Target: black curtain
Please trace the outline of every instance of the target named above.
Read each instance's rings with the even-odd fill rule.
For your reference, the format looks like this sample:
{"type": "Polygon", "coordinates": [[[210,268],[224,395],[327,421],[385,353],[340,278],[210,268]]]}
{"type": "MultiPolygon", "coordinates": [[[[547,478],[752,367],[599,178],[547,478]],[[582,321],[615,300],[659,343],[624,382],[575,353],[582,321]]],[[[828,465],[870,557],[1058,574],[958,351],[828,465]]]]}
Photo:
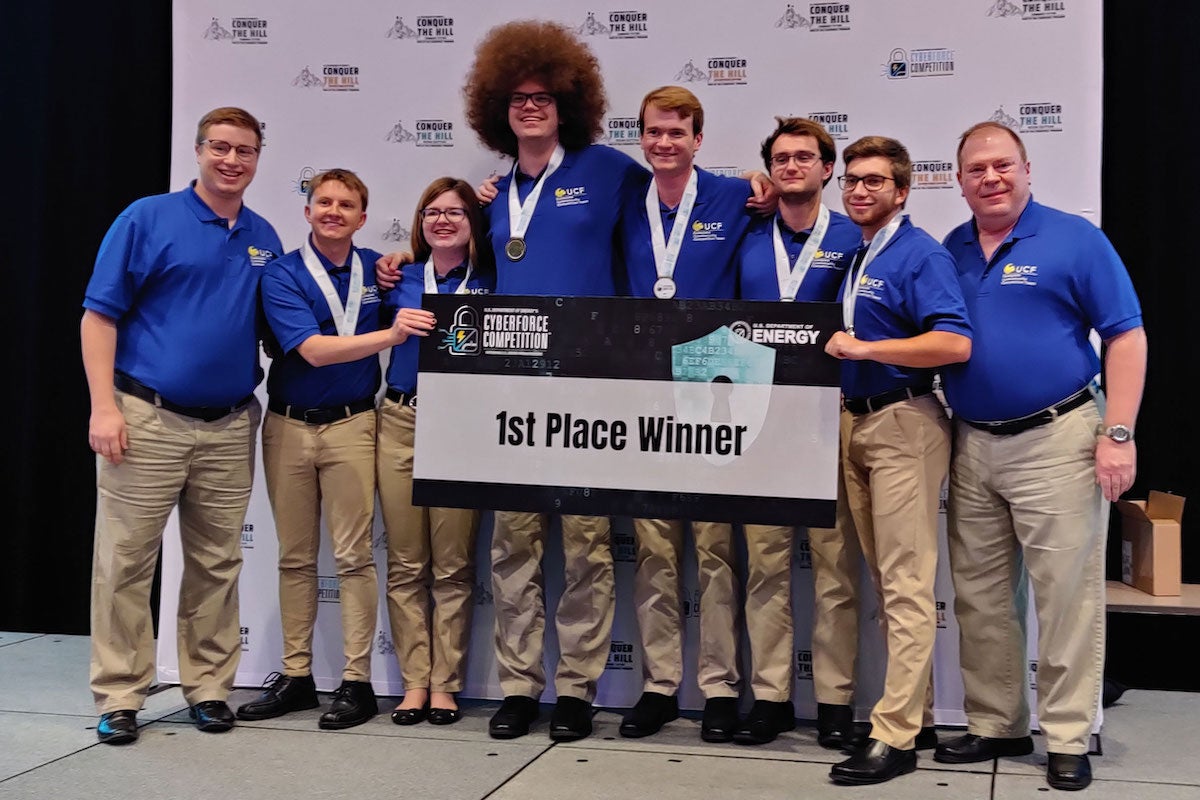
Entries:
{"type": "MultiPolygon", "coordinates": [[[[7,164],[15,168],[6,222],[5,274],[9,275],[10,349],[2,509],[9,509],[0,562],[0,630],[86,633],[95,494],[93,457],[86,444],[88,399],[77,346],[80,303],[101,236],[121,209],[139,196],[167,191],[171,116],[170,3],[68,5],[52,2],[7,7],[0,56],[4,63],[2,134],[7,164]]],[[[1144,497],[1149,488],[1172,490],[1198,502],[1195,424],[1182,409],[1196,371],[1189,330],[1198,294],[1193,239],[1200,216],[1200,191],[1191,172],[1189,149],[1200,118],[1194,89],[1200,69],[1200,9],[1182,0],[1139,5],[1107,0],[1104,13],[1105,40],[1103,196],[1103,226],[1127,263],[1142,300],[1151,353],[1146,395],[1138,425],[1139,477],[1129,496],[1144,497]]],[[[1200,581],[1200,546],[1189,543],[1185,517],[1184,578],[1200,581]]],[[[996,58],[1020,58],[1021,41],[1014,39],[996,58]]],[[[1119,571],[1119,541],[1110,546],[1110,577],[1119,571]]]]}

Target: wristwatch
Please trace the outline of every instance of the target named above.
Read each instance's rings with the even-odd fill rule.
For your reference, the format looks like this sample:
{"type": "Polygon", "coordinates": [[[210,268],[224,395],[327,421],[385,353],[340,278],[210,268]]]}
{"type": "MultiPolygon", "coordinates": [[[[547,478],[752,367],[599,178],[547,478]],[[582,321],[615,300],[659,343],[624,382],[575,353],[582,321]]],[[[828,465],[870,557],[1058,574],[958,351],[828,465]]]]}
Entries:
{"type": "Polygon", "coordinates": [[[1103,423],[1098,423],[1096,430],[1096,436],[1106,436],[1116,443],[1124,443],[1133,440],[1133,431],[1127,426],[1122,424],[1118,424],[1106,427],[1103,423]]]}

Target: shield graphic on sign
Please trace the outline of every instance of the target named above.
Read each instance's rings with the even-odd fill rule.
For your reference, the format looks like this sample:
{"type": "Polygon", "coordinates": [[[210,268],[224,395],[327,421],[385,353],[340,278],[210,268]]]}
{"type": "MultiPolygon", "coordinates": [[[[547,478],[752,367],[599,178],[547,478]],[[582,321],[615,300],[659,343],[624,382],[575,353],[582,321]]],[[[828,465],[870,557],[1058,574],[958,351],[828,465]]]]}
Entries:
{"type": "MultiPolygon", "coordinates": [[[[751,445],[762,429],[770,402],[775,370],[776,352],[772,347],[752,342],[735,333],[726,325],[700,338],[672,346],[672,373],[676,420],[685,423],[718,425],[723,424],[745,426],[744,445],[751,445]]],[[[734,460],[734,455],[705,454],[705,459],[717,466],[734,460]]]]}

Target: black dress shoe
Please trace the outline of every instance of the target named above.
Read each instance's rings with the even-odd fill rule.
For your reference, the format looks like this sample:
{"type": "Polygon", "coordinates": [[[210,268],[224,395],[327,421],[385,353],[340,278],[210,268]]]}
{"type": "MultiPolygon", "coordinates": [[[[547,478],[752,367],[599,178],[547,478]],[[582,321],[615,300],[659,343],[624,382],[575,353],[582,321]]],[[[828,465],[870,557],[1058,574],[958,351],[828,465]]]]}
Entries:
{"type": "Polygon", "coordinates": [[[99,741],[108,744],[117,745],[131,743],[138,739],[138,731],[135,710],[119,710],[101,714],[96,730],[99,741]]]}
{"type": "Polygon", "coordinates": [[[534,698],[516,695],[505,697],[500,707],[489,722],[489,734],[492,738],[503,739],[510,739],[520,737],[529,733],[530,725],[538,719],[539,713],[538,701],[534,698]]]}
{"type": "Polygon", "coordinates": [[[964,764],[985,761],[1000,757],[1007,757],[1027,755],[1033,752],[1033,742],[1031,736],[1008,738],[982,737],[969,733],[945,743],[937,744],[933,760],[942,763],[964,764]]]}
{"type": "Polygon", "coordinates": [[[585,738],[592,733],[592,720],[593,708],[590,702],[577,698],[565,696],[558,698],[551,717],[549,736],[551,740],[558,742],[574,741],[585,738]]]}
{"type": "Polygon", "coordinates": [[[435,725],[447,725],[455,723],[461,719],[461,713],[459,709],[431,708],[428,715],[429,723],[435,725]]]}
{"type": "Polygon", "coordinates": [[[1092,773],[1088,756],[1052,753],[1048,753],[1047,776],[1047,782],[1051,787],[1062,790],[1081,790],[1087,788],[1092,780],[1092,773]]]}
{"type": "Polygon", "coordinates": [[[424,706],[417,708],[404,709],[398,708],[394,709],[390,716],[393,723],[397,725],[407,726],[417,724],[425,720],[430,715],[430,708],[427,702],[424,706]]]}
{"type": "Polygon", "coordinates": [[[318,723],[319,729],[338,730],[353,727],[367,722],[378,713],[378,704],[373,688],[369,682],[344,680],[334,693],[330,709],[321,716],[318,723]]]}
{"type": "Polygon", "coordinates": [[[235,716],[225,701],[212,700],[202,702],[190,707],[189,714],[198,729],[207,732],[225,732],[233,728],[235,723],[235,716]]]}
{"type": "Polygon", "coordinates": [[[647,691],[643,693],[633,708],[623,719],[619,728],[620,735],[629,738],[641,738],[655,734],[667,723],[677,719],[679,715],[678,701],[676,696],[647,691]]]}
{"type": "Polygon", "coordinates": [[[817,743],[826,749],[843,750],[855,745],[855,736],[853,710],[850,705],[830,704],[823,704],[819,703],[817,707],[817,743]]]}
{"type": "MultiPolygon", "coordinates": [[[[854,732],[847,746],[843,749],[846,753],[851,754],[866,747],[870,743],[873,729],[871,723],[854,723],[854,732]]],[[[914,741],[914,747],[917,751],[935,749],[938,744],[938,739],[936,728],[932,726],[927,726],[920,729],[914,741]]]]}
{"type": "Polygon", "coordinates": [[[938,736],[935,727],[931,726],[922,727],[915,739],[915,748],[917,751],[935,749],[938,744],[938,736]]]}
{"type": "Polygon", "coordinates": [[[289,676],[273,671],[263,683],[264,692],[257,698],[239,707],[236,718],[249,721],[268,719],[278,717],[293,711],[317,708],[319,704],[314,680],[311,675],[289,676]]]}
{"type": "Polygon", "coordinates": [[[831,768],[830,777],[835,783],[857,785],[875,784],[887,781],[900,775],[912,772],[916,769],[917,759],[916,750],[899,750],[878,740],[871,739],[867,747],[831,768]]]}
{"type": "Polygon", "coordinates": [[[738,743],[750,745],[765,744],[773,741],[779,733],[793,730],[795,726],[795,713],[793,704],[790,700],[777,702],[756,700],[744,721],[736,728],[733,739],[738,743]]]}
{"type": "Polygon", "coordinates": [[[725,697],[715,697],[706,700],[702,718],[701,737],[703,741],[714,743],[723,743],[732,741],[739,723],[737,698],[725,697]]]}

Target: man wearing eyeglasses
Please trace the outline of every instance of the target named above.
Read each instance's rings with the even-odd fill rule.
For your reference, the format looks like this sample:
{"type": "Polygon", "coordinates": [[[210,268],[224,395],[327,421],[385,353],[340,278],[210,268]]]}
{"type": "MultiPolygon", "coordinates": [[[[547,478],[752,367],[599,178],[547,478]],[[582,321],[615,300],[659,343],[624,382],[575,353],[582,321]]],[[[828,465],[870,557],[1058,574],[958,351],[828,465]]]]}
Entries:
{"type": "Polygon", "coordinates": [[[372,547],[375,488],[376,395],[382,378],[378,353],[433,328],[432,313],[418,309],[404,309],[385,325],[373,268],[380,254],[353,246],[353,236],[367,221],[368,188],[354,172],[333,168],[311,178],[304,215],[312,230],[302,246],[270,263],[262,280],[262,302],[275,354],[268,379],[268,411],[263,427],[264,474],[279,543],[279,602],[283,636],[282,673],[274,673],[261,696],[237,709],[239,720],[263,720],[319,705],[312,673],[312,648],[318,596],[318,551],[322,513],[329,531],[336,568],[344,656],[343,679],[318,724],[321,729],[344,729],[364,723],[377,714],[377,702],[370,681],[370,660],[378,607],[378,585],[372,547]]]}
{"type": "Polygon", "coordinates": [[[842,360],[840,434],[842,478],[838,528],[846,537],[857,535],[878,593],[887,660],[883,693],[871,712],[871,732],[863,748],[830,769],[833,782],[872,785],[916,769],[916,748],[933,744],[937,734],[922,727],[929,691],[936,623],[934,592],[938,549],[937,532],[940,490],[950,463],[950,426],[943,407],[931,390],[937,368],[967,360],[971,353],[971,330],[952,258],[936,241],[901,214],[909,194],[912,164],[906,148],[894,139],[868,135],[844,150],[845,173],[838,178],[847,214],[861,228],[863,237],[841,292],[845,330],[833,333],[825,352],[842,360]]]}
{"type": "MultiPolygon", "coordinates": [[[[831,180],[836,162],[836,147],[831,135],[817,122],[802,118],[777,118],[777,127],[762,143],[761,156],[780,195],[777,214],[754,222],[737,254],[739,290],[743,300],[833,302],[863,235],[847,216],[824,207],[822,189],[831,180]]],[[[757,744],[771,742],[777,733],[795,726],[792,701],[794,639],[791,602],[791,558],[796,530],[791,526],[745,525],[747,551],[746,625],[750,646],[754,705],[736,735],[737,742],[757,744]]],[[[857,538],[844,530],[809,528],[807,532],[812,560],[814,599],[812,643],[813,686],[817,702],[817,738],[822,747],[844,749],[854,739],[853,698],[858,636],[858,587],[862,558],[857,538]]]]}
{"type": "Polygon", "coordinates": [[[946,393],[956,419],[955,454],[950,477],[948,532],[969,733],[937,748],[936,761],[964,764],[1033,752],[1026,686],[1026,580],[1032,581],[1038,626],[1038,722],[1047,746],[1047,782],[1056,789],[1083,790],[1093,779],[1087,754],[1101,692],[1105,625],[1104,556],[1109,508],[1133,483],[1137,467],[1133,432],[1144,384],[1147,348],[1139,301],[1126,269],[1104,234],[1089,221],[1036,203],[1030,192],[1030,165],[1023,142],[1015,132],[993,121],[969,127],[958,145],[958,179],[973,218],[946,237],[974,325],[976,347],[969,363],[944,372],[946,393]],[[1103,366],[1088,338],[1093,328],[1106,345],[1103,366]],[[1102,366],[1105,394],[1091,386],[1102,366]]]}
{"type": "Polygon", "coordinates": [[[241,652],[237,587],[241,563],[240,536],[250,492],[260,407],[252,394],[262,375],[258,360],[257,291],[264,265],[283,249],[273,227],[243,204],[243,194],[255,175],[262,143],[259,122],[243,109],[224,107],[209,112],[199,121],[195,146],[199,177],[183,191],[139,199],[118,216],[101,244],[85,297],[81,333],[82,356],[91,398],[89,443],[97,455],[98,490],[91,606],[91,686],[100,718],[96,733],[101,743],[120,744],[137,740],[136,715],[154,678],[154,642],[149,595],[161,538],[169,514],[178,505],[183,562],[178,609],[179,678],[197,728],[214,733],[230,729],[235,720],[226,703],[241,652]]]}

